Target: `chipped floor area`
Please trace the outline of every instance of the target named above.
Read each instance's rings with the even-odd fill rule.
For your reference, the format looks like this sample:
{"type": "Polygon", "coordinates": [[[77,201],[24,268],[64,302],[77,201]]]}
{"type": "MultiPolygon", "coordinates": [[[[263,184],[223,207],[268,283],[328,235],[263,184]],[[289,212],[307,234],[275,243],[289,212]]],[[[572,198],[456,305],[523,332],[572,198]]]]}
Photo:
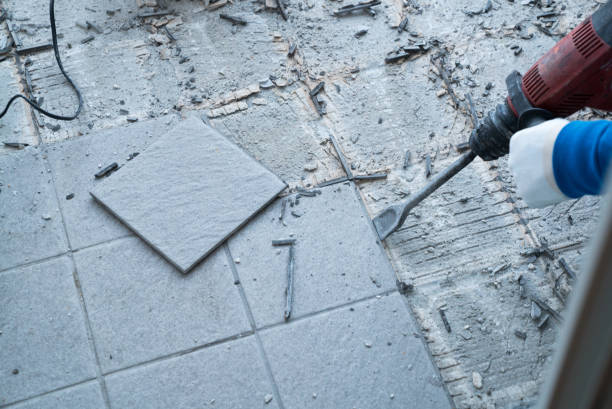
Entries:
{"type": "MultiPolygon", "coordinates": [[[[24,407],[40,407],[36,399],[56,399],[67,407],[98,399],[101,407],[129,407],[151,388],[170,401],[194,405],[187,397],[171,394],[184,365],[176,351],[197,353],[189,373],[198,373],[197,362],[221,359],[227,339],[235,343],[235,357],[261,354],[262,360],[235,379],[262,393],[260,404],[283,407],[360,407],[392,407],[416,391],[405,375],[411,371],[368,338],[367,326],[387,332],[398,319],[406,329],[389,338],[412,336],[413,314],[446,390],[456,408],[511,408],[532,406],[548,369],[566,298],[572,290],[569,269],[580,276],[581,254],[597,221],[600,200],[590,197],[539,210],[528,209],[517,194],[505,159],[487,163],[478,159],[414,210],[402,228],[383,243],[403,297],[396,293],[394,281],[353,270],[345,277],[332,265],[333,277],[321,285],[295,289],[309,295],[309,306],[296,306],[298,314],[313,318],[284,330],[269,313],[283,308],[281,299],[262,305],[268,287],[278,289],[280,276],[257,279],[257,261],[247,257],[265,251],[247,237],[268,217],[265,212],[206,266],[222,283],[200,277],[194,288],[212,288],[249,307],[248,320],[234,306],[227,312],[237,320],[210,339],[200,339],[200,328],[169,314],[161,318],[193,337],[193,345],[165,334],[164,348],[147,354],[134,339],[123,352],[103,324],[123,317],[126,300],[117,297],[115,309],[104,312],[103,293],[120,291],[101,279],[96,249],[119,268],[123,251],[157,268],[159,262],[110,216],[81,200],[92,186],[89,176],[101,165],[145,149],[151,141],[193,111],[286,182],[292,191],[346,176],[387,173],[386,179],[331,185],[354,190],[370,217],[414,191],[459,156],[456,146],[467,140],[473,127],[468,94],[480,119],[505,97],[505,77],[513,69],[525,72],[542,54],[601,3],[594,0],[497,0],[490,2],[427,0],[383,0],[374,13],[360,12],[339,18],[332,11],[348,3],[329,0],[285,0],[288,21],[281,17],[275,1],[165,1],[167,8],[156,8],[153,0],[55,1],[60,48],[64,66],[83,92],[85,108],[77,120],[63,123],[44,117],[18,102],[0,122],[0,141],[34,145],[33,154],[3,160],[2,175],[8,178],[20,167],[31,169],[18,184],[23,194],[10,209],[24,209],[40,223],[1,247],[0,278],[30,277],[42,269],[33,261],[47,259],[44,270],[58,278],[57,291],[67,291],[66,274],[75,269],[82,277],[87,306],[68,293],[70,313],[85,308],[91,322],[60,322],[70,328],[85,325],[88,333],[77,336],[100,341],[89,350],[75,350],[78,360],[95,353],[98,365],[79,368],[84,373],[56,374],[52,387],[30,378],[34,397],[0,394],[0,406],[25,400],[24,407]],[[391,391],[361,391],[351,402],[322,394],[313,373],[335,356],[333,349],[311,360],[311,368],[291,368],[292,355],[334,342],[334,330],[350,352],[369,342],[387,366],[368,365],[381,381],[398,387],[391,391]],[[302,330],[320,334],[321,344],[282,345],[282,335],[299,339],[302,330]],[[355,328],[356,341],[328,323],[316,321],[326,313],[355,328]],[[409,50],[410,57],[385,64],[389,52],[409,50]],[[148,371],[163,371],[167,378],[143,383],[148,371]],[[239,278],[248,280],[237,293],[224,285],[239,278]],[[244,26],[220,18],[221,12],[248,21],[244,26]],[[326,83],[315,98],[309,94],[321,81],[326,83]],[[366,310],[361,321],[349,303],[366,310]],[[298,385],[292,369],[309,380],[298,385]],[[440,78],[445,72],[450,79],[451,89],[440,78]],[[18,246],[23,237],[31,238],[27,246],[18,246]],[[220,353],[199,346],[212,344],[220,353]],[[109,144],[81,142],[100,139],[109,144]],[[68,397],[64,385],[76,391],[68,397]]],[[[73,113],[77,102],[48,49],[0,59],[1,102],[17,91],[28,93],[51,112],[73,113]]],[[[0,49],[13,37],[19,48],[50,43],[48,8],[33,0],[0,0],[10,16],[0,29],[0,49]]],[[[432,407],[439,407],[438,374],[433,368],[422,385],[432,407]]],[[[214,299],[181,311],[194,314],[198,305],[210,312],[213,328],[221,317],[214,299]]],[[[23,221],[0,219],[0,228],[15,232],[23,221]]],[[[187,291],[185,300],[196,299],[198,292],[171,281],[175,291],[187,291]]],[[[226,369],[228,374],[245,370],[236,358],[226,369]]],[[[588,109],[575,117],[589,120],[603,115],[588,109]]],[[[152,309],[163,285],[147,294],[152,309]]],[[[138,336],[152,336],[153,321],[145,324],[138,336]]],[[[248,396],[234,396],[236,407],[249,404],[248,396]]],[[[206,401],[211,406],[230,398],[221,394],[206,401]]],[[[124,268],[129,283],[139,265],[124,268]]],[[[0,147],[0,155],[15,156],[14,148],[0,147]]],[[[9,186],[0,186],[0,197],[12,193],[9,186]]],[[[49,367],[68,361],[60,355],[49,367]]],[[[354,234],[372,234],[364,226],[354,234]]]]}

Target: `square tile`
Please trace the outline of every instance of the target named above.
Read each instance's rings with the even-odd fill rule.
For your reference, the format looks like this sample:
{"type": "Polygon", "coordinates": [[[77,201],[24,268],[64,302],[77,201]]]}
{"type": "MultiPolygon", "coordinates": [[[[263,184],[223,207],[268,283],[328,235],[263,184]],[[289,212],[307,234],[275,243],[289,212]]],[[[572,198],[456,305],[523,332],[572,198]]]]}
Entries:
{"type": "Polygon", "coordinates": [[[185,273],[190,270],[283,190],[286,186],[281,180],[216,131],[195,117],[190,117],[149,147],[144,153],[118,171],[113,177],[97,186],[91,192],[94,198],[155,249],[180,271],[185,273]]]}
{"type": "Polygon", "coordinates": [[[106,381],[112,407],[118,408],[137,408],[156,409],[179,408],[183,409],[224,408],[231,409],[278,408],[276,400],[265,403],[266,395],[273,395],[273,390],[266,374],[264,364],[253,336],[203,349],[189,354],[106,376],[106,381]]]}
{"type": "Polygon", "coordinates": [[[36,398],[11,407],[13,409],[106,409],[99,383],[96,380],[91,382],[79,385],[36,398]]]}
{"type": "Polygon", "coordinates": [[[73,269],[70,261],[66,256],[48,262],[15,269],[0,273],[0,299],[2,303],[0,318],[0,405],[6,404],[91,378],[95,377],[95,359],[89,344],[82,310],[78,298],[72,274],[73,269]]]}
{"type": "Polygon", "coordinates": [[[373,299],[292,323],[265,330],[260,333],[285,408],[415,408],[432,409],[451,408],[450,403],[423,343],[415,334],[416,330],[398,293],[373,299]]]}
{"type": "Polygon", "coordinates": [[[177,118],[165,117],[147,121],[139,122],[125,126],[97,132],[63,142],[46,146],[45,151],[54,174],[60,203],[64,216],[69,239],[73,249],[77,249],[131,234],[131,231],[96,203],[88,192],[103,181],[95,178],[94,174],[111,163],[116,162],[120,165],[128,163],[128,157],[136,152],[140,153],[175,124],[177,118]],[[72,199],[65,199],[70,194],[74,195],[72,199]]]}
{"type": "MultiPolygon", "coordinates": [[[[271,246],[271,240],[292,237],[296,238],[295,257],[293,317],[297,317],[383,292],[395,288],[395,275],[383,250],[378,243],[369,219],[357,197],[353,184],[340,184],[320,189],[321,193],[314,197],[301,197],[294,206],[286,205],[284,223],[279,220],[283,199],[278,200],[230,240],[229,245],[233,258],[240,261],[236,266],[249,303],[258,327],[282,321],[285,304],[286,273],[288,258],[288,248],[271,246]]],[[[295,195],[288,200],[295,201],[295,195]]]]}
{"type": "Polygon", "coordinates": [[[222,249],[214,253],[190,275],[181,275],[149,247],[136,237],[129,237],[76,252],[75,258],[87,309],[102,369],[105,373],[230,337],[249,331],[250,326],[226,256],[222,249]]]}
{"type": "Polygon", "coordinates": [[[12,267],[63,253],[68,249],[62,224],[62,220],[58,205],[51,174],[45,168],[39,149],[31,147],[21,151],[0,156],[0,270],[12,267]]]}

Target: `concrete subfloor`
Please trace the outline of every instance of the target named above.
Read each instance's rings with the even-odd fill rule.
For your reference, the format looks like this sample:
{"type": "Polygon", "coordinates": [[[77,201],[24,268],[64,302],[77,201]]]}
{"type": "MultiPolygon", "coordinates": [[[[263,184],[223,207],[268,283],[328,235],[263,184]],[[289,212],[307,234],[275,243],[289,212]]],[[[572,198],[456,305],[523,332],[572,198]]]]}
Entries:
{"type": "MultiPolygon", "coordinates": [[[[2,218],[0,227],[14,234],[1,244],[0,277],[32,276],[41,269],[58,276],[58,292],[67,273],[86,279],[64,308],[83,308],[87,325],[77,317],[50,325],[51,329],[85,327],[90,350],[73,350],[69,360],[58,353],[45,368],[94,353],[96,365],[52,374],[53,386],[40,381],[37,373],[27,394],[0,392],[0,405],[20,401],[15,407],[84,407],[81,402],[91,402],[93,407],[129,407],[150,388],[171,401],[194,405],[172,387],[185,373],[198,374],[197,362],[225,361],[218,353],[226,343],[236,342],[236,359],[258,353],[262,361],[246,369],[232,359],[226,373],[239,373],[233,382],[274,398],[268,405],[327,407],[393,407],[373,392],[351,400],[316,395],[318,378],[299,383],[291,376],[291,355],[303,350],[329,347],[333,334],[321,333],[321,345],[283,345],[283,335],[300,338],[300,331],[323,331],[325,314],[347,315],[342,306],[358,302],[381,313],[374,322],[366,315],[339,320],[366,332],[369,325],[386,332],[398,321],[410,328],[413,313],[448,394],[457,408],[527,407],[535,401],[553,352],[558,323],[553,318],[540,330],[530,317],[532,302],[521,293],[518,277],[522,276],[528,292],[562,313],[564,303],[553,292],[553,282],[561,273],[560,258],[579,271],[582,251],[597,220],[598,198],[586,198],[539,210],[528,209],[517,195],[505,159],[487,163],[478,160],[411,213],[404,227],[383,244],[397,278],[415,287],[403,297],[410,309],[401,312],[396,291],[384,281],[368,290],[359,271],[323,287],[314,287],[304,319],[285,329],[270,316],[282,303],[257,305],[281,277],[265,277],[271,283],[251,282],[231,297],[251,308],[247,316],[235,305],[223,313],[236,315],[231,327],[221,326],[213,339],[203,339],[184,317],[161,316],[167,323],[191,328],[197,348],[166,334],[161,344],[126,343],[126,351],[113,343],[115,334],[104,325],[97,329],[89,314],[100,314],[101,323],[122,319],[126,307],[119,298],[108,311],[103,298],[118,293],[95,269],[103,252],[129,251],[140,261],[154,257],[136,244],[129,231],[105,214],[76,200],[90,189],[88,175],[111,159],[144,149],[151,140],[129,135],[131,126],[153,134],[173,125],[187,111],[195,111],[292,186],[310,187],[345,174],[330,138],[335,137],[355,174],[388,171],[385,181],[359,182],[356,190],[370,216],[423,185],[428,154],[434,174],[458,156],[454,146],[468,138],[472,126],[467,109],[453,107],[434,69],[430,57],[443,50],[460,101],[469,91],[480,117],[505,97],[504,78],[513,68],[523,72],[558,39],[535,28],[544,2],[495,1],[489,12],[471,17],[463,12],[483,7],[467,0],[382,1],[375,18],[364,13],[337,19],[330,12],[344,3],[328,0],[287,1],[288,22],[256,1],[238,1],[209,12],[201,1],[168,1],[172,16],[143,20],[136,15],[149,10],[127,0],[69,2],[57,0],[56,9],[60,46],[66,69],[84,93],[85,109],[75,122],[59,122],[40,116],[18,102],[0,123],[1,141],[40,144],[38,155],[20,155],[0,146],[0,153],[11,156],[5,175],[27,167],[34,183],[20,178],[18,191],[26,193],[12,209],[28,210],[13,217],[36,217],[38,225],[26,225],[16,218],[2,218]],[[383,64],[387,52],[413,41],[435,40],[428,53],[397,64],[383,64]],[[322,80],[326,83],[322,96],[328,114],[319,118],[307,92],[322,80]],[[524,249],[547,242],[554,251],[553,259],[521,256],[524,249]],[[110,141],[90,150],[79,143],[80,135],[91,133],[110,141]],[[218,18],[221,12],[246,18],[247,26],[236,26],[218,18]],[[95,345],[103,345],[126,362],[113,364],[95,345]],[[409,29],[399,34],[395,27],[407,15],[409,29]],[[290,43],[299,45],[293,59],[286,56],[290,43]],[[93,306],[86,308],[88,275],[93,306]],[[101,33],[78,26],[91,21],[101,33]],[[165,379],[150,379],[157,370],[168,375],[165,379]],[[406,150],[412,152],[409,166],[403,167],[406,150]],[[194,353],[195,363],[188,364],[185,353],[194,353]],[[69,202],[63,197],[74,191],[77,197],[69,202]],[[450,332],[440,316],[443,309],[450,332]],[[353,34],[368,29],[359,39],[353,34]],[[517,56],[511,46],[522,47],[517,56]]],[[[16,91],[29,89],[50,110],[72,113],[76,100],[57,68],[50,50],[0,61],[0,74],[8,86],[0,90],[0,101],[5,101],[16,91]]],[[[33,0],[1,0],[23,47],[50,42],[48,10],[33,0]]],[[[558,14],[553,32],[565,33],[597,7],[597,0],[550,1],[558,14]]],[[[373,367],[378,383],[397,385],[390,393],[400,402],[415,386],[399,363],[373,367]]],[[[258,274],[248,262],[235,263],[231,244],[211,262],[235,266],[230,272],[242,279],[258,274]]],[[[145,320],[139,336],[150,341],[158,336],[145,320]]],[[[247,254],[258,246],[236,236],[236,246],[247,254]]],[[[165,290],[152,288],[142,299],[154,303],[165,290]]],[[[201,277],[203,287],[216,288],[226,284],[201,277]]],[[[196,304],[182,306],[190,316],[199,312],[196,304]]],[[[8,36],[8,25],[2,23],[0,46],[8,36]]],[[[247,403],[250,396],[235,395],[236,405],[247,403]]],[[[587,110],[575,116],[587,119],[599,115],[587,110]]],[[[304,376],[318,370],[314,357],[304,376]]],[[[322,378],[336,380],[333,373],[321,370],[322,378]]],[[[562,293],[572,290],[562,277],[562,293]]],[[[198,300],[205,306],[215,306],[214,300],[198,300]]],[[[1,195],[13,192],[3,185],[1,195]]],[[[157,276],[171,274],[162,268],[157,276]]]]}

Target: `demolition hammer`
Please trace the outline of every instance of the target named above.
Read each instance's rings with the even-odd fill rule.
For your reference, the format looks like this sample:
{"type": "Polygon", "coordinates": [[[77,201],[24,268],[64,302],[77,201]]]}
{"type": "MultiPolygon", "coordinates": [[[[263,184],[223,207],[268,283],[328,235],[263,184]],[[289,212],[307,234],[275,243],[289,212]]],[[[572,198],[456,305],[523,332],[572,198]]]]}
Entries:
{"type": "Polygon", "coordinates": [[[612,0],[610,0],[563,38],[531,67],[524,76],[514,70],[506,79],[508,95],[505,101],[487,114],[479,126],[472,132],[469,142],[470,149],[446,169],[435,175],[429,183],[403,202],[387,208],[374,217],[373,221],[379,237],[382,241],[403,224],[409,212],[413,208],[470,163],[477,155],[487,162],[508,154],[510,138],[516,132],[556,117],[566,117],[585,107],[608,111],[612,111],[612,0]]]}

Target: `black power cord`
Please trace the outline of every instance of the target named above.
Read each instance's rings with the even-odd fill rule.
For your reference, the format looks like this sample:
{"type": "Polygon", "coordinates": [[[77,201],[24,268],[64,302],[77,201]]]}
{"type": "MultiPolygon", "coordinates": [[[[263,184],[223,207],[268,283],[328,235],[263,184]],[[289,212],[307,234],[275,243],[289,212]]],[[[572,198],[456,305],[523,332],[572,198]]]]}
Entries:
{"type": "Polygon", "coordinates": [[[26,101],[33,108],[44,115],[54,119],[68,121],[76,119],[79,115],[83,106],[83,98],[78,88],[65,71],[60,57],[58,48],[55,18],[54,7],[55,0],[50,0],[50,20],[52,36],[52,43],[56,61],[63,75],[74,90],[78,98],[78,107],[75,113],[70,116],[65,116],[51,113],[45,110],[36,103],[25,96],[20,94],[14,95],[8,102],[5,108],[0,114],[1,119],[7,112],[12,103],[16,100],[20,98],[26,101]]]}

